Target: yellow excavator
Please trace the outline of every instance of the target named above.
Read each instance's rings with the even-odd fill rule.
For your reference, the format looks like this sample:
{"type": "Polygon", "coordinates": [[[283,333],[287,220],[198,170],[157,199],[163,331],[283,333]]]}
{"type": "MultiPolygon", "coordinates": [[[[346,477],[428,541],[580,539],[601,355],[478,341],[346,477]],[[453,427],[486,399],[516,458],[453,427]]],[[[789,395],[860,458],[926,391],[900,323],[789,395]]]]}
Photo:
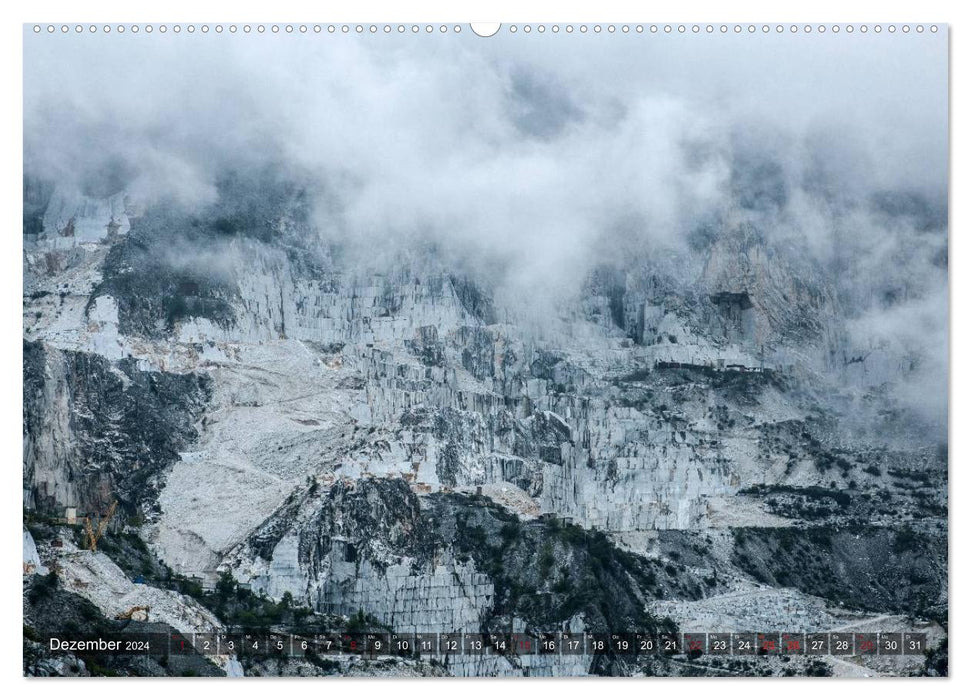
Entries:
{"type": "Polygon", "coordinates": [[[84,517],[84,524],[87,542],[86,545],[89,550],[93,552],[97,552],[97,543],[104,533],[110,520],[114,514],[118,504],[117,499],[111,505],[106,515],[100,518],[98,524],[96,533],[92,527],[91,517],[84,517]]]}

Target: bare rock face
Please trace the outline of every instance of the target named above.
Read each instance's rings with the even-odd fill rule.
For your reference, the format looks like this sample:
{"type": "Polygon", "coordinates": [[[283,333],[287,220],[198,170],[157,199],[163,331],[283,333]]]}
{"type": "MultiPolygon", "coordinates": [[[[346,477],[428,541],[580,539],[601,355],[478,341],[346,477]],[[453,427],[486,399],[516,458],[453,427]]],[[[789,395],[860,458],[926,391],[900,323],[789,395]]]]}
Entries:
{"type": "Polygon", "coordinates": [[[25,506],[48,515],[62,515],[65,507],[74,507],[82,512],[106,510],[114,498],[132,508],[154,509],[164,478],[164,470],[179,458],[178,450],[198,437],[194,422],[201,416],[208,399],[209,379],[206,375],[141,372],[131,358],[112,363],[97,354],[58,350],[36,342],[24,344],[25,440],[25,506]]]}
{"type": "MultiPolygon", "coordinates": [[[[167,202],[143,209],[117,195],[77,201],[40,182],[25,184],[24,506],[49,518],[100,513],[117,499],[125,517],[111,526],[141,540],[173,574],[212,586],[226,574],[271,601],[292,600],[325,619],[346,621],[359,612],[396,631],[664,629],[693,619],[721,608],[698,601],[780,587],[793,588],[808,619],[841,620],[840,599],[831,581],[775,575],[772,559],[790,557],[794,566],[836,567],[847,558],[886,552],[904,526],[937,544],[946,525],[946,452],[884,388],[913,372],[887,349],[878,371],[848,381],[858,349],[847,328],[853,311],[833,274],[807,261],[801,250],[766,241],[754,224],[729,218],[684,249],[646,251],[620,263],[593,267],[574,298],[563,298],[541,319],[501,295],[498,278],[421,247],[365,261],[316,231],[303,187],[268,175],[225,178],[216,203],[191,213],[167,202]],[[790,553],[772,532],[835,532],[833,548],[812,544],[790,553]],[[862,522],[876,529],[858,546],[837,534],[862,522]],[[768,529],[736,543],[733,532],[754,526],[768,529]]],[[[577,657],[555,668],[547,660],[460,661],[450,673],[647,673],[620,660],[577,657]]],[[[852,605],[875,614],[891,611],[941,619],[944,577],[934,576],[911,585],[908,595],[856,596],[852,605]]],[[[937,572],[946,563],[946,549],[934,544],[920,561],[937,572]]],[[[912,571],[913,557],[891,571],[912,571]]],[[[785,605],[773,619],[785,627],[785,605]]]]}
{"type": "Polygon", "coordinates": [[[833,289],[821,271],[815,267],[809,256],[801,255],[797,248],[789,249],[769,243],[764,235],[751,225],[738,224],[736,228],[719,237],[708,252],[701,283],[714,295],[738,294],[739,299],[716,299],[722,313],[726,311],[725,306],[738,305],[744,317],[746,310],[751,309],[752,320],[748,322],[740,335],[754,346],[782,344],[822,345],[836,313],[833,289]]]}
{"type": "MultiPolygon", "coordinates": [[[[233,577],[277,598],[288,594],[323,613],[349,616],[363,612],[401,632],[449,632],[472,629],[498,633],[512,629],[534,633],[546,630],[598,631],[636,629],[657,633],[669,627],[646,611],[645,602],[670,594],[693,599],[702,596],[706,585],[700,578],[617,548],[601,533],[583,529],[549,517],[525,521],[483,497],[443,493],[418,496],[400,479],[368,479],[352,484],[338,482],[328,489],[313,484],[291,497],[285,506],[226,558],[233,577]]],[[[563,659],[567,667],[579,660],[563,659]]]]}

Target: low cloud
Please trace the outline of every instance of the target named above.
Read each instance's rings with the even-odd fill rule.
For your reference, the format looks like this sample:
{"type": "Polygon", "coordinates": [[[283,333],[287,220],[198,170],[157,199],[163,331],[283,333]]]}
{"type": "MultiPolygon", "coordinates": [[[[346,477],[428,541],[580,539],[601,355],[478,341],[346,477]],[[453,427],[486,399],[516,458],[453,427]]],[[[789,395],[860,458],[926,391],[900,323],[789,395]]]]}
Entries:
{"type": "Polygon", "coordinates": [[[517,294],[548,300],[576,293],[585,274],[616,252],[685,247],[700,225],[739,211],[773,240],[795,240],[832,278],[856,339],[886,337],[922,357],[923,371],[947,379],[947,61],[945,36],[543,36],[483,38],[460,36],[25,36],[25,165],[29,174],[97,193],[122,185],[143,202],[172,197],[189,208],[213,202],[218,178],[228,170],[275,164],[314,184],[314,220],[323,239],[373,255],[429,244],[495,278],[517,294]]]}

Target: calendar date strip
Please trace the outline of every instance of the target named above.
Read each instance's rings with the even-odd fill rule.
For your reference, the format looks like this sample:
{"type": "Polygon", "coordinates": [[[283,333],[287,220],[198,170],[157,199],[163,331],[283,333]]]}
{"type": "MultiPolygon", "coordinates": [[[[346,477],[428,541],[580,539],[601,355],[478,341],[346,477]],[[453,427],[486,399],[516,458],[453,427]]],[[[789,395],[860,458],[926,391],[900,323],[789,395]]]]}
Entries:
{"type": "Polygon", "coordinates": [[[304,657],[340,655],[375,657],[384,656],[439,657],[484,654],[517,655],[619,655],[758,656],[777,655],[858,656],[869,655],[892,656],[923,655],[927,650],[926,634],[916,632],[864,633],[848,632],[795,633],[686,632],[674,634],[622,633],[523,633],[501,634],[474,632],[395,633],[362,632],[324,634],[172,633],[122,633],[83,638],[67,634],[48,637],[47,646],[51,651],[166,656],[177,654],[304,657]]]}

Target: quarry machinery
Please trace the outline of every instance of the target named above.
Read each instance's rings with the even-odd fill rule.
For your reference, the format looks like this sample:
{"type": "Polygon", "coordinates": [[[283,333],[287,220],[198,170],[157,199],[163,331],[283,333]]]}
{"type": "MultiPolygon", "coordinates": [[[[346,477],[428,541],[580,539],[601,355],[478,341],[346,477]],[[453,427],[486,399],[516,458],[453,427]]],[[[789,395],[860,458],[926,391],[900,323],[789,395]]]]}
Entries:
{"type": "Polygon", "coordinates": [[[148,621],[148,614],[150,611],[150,607],[146,605],[136,605],[123,612],[116,615],[115,620],[132,620],[137,613],[144,613],[138,616],[142,621],[148,621]]]}
{"type": "Polygon", "coordinates": [[[98,524],[96,533],[93,529],[90,517],[85,517],[84,524],[87,542],[87,548],[93,552],[97,552],[97,543],[103,535],[109,522],[114,514],[118,504],[117,499],[111,505],[106,515],[100,518],[98,524]]]}

